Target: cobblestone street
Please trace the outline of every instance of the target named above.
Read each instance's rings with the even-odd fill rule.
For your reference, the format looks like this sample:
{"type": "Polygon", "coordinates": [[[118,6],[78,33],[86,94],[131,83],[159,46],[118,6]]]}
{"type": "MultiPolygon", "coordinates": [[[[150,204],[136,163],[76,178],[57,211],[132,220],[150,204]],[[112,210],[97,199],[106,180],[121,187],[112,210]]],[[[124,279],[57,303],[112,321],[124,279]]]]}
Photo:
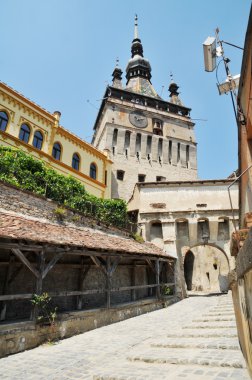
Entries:
{"type": "Polygon", "coordinates": [[[226,379],[239,380],[249,380],[238,342],[234,317],[231,294],[215,296],[193,296],[173,305],[168,308],[160,310],[82,334],[59,342],[55,344],[46,344],[35,349],[7,357],[0,360],[0,380],[8,379],[27,380],[64,380],[69,379],[118,380],[148,380],[152,379],[187,380],[222,380],[226,379]]]}

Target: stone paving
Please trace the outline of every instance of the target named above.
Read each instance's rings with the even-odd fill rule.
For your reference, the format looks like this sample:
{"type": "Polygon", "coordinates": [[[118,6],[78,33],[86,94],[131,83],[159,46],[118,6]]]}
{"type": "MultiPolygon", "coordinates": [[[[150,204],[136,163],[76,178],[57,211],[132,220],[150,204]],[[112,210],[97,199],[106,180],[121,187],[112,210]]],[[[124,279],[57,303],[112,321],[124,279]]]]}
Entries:
{"type": "Polygon", "coordinates": [[[231,295],[214,296],[196,296],[188,298],[167,308],[133,318],[122,322],[107,326],[61,341],[56,344],[46,344],[35,349],[0,359],[0,379],[35,380],[72,380],[76,379],[103,380],[159,380],[163,379],[176,380],[249,380],[237,338],[231,295]]]}

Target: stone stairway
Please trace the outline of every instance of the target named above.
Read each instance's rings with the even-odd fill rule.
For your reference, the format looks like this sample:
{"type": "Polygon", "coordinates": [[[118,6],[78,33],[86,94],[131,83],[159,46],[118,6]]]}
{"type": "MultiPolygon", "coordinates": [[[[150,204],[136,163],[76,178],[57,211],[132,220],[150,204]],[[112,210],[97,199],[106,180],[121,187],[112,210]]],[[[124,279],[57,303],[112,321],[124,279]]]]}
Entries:
{"type": "Polygon", "coordinates": [[[245,363],[241,353],[237,336],[237,332],[231,297],[224,295],[217,297],[217,303],[206,311],[191,320],[188,315],[188,323],[182,325],[178,328],[156,337],[145,340],[143,343],[136,345],[129,350],[126,355],[127,365],[122,366],[115,371],[115,369],[106,371],[101,374],[94,377],[95,380],[104,380],[153,379],[157,380],[162,379],[177,380],[181,379],[196,380],[222,380],[226,379],[239,380],[249,379],[246,369],[245,363]],[[132,372],[133,376],[129,376],[132,372]]]}
{"type": "Polygon", "coordinates": [[[117,323],[90,331],[61,341],[54,345],[44,345],[32,350],[0,359],[0,379],[7,380],[113,380],[249,380],[244,360],[240,351],[235,324],[231,294],[226,295],[192,296],[169,307],[145,314],[117,323]]]}

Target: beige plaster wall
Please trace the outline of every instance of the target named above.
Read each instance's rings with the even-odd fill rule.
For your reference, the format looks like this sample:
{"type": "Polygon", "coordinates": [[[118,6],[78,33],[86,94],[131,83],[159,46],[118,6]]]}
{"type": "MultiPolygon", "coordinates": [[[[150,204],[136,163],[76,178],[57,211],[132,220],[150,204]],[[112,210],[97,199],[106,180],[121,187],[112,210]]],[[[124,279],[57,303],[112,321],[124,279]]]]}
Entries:
{"type": "Polygon", "coordinates": [[[128,202],[133,192],[134,186],[138,179],[139,174],[145,175],[145,181],[155,181],[158,176],[163,177],[167,180],[188,180],[197,178],[197,149],[195,135],[193,129],[194,125],[189,118],[144,106],[138,105],[125,101],[109,98],[109,101],[105,104],[104,109],[96,126],[96,132],[93,143],[98,149],[108,151],[113,162],[112,169],[112,197],[125,199],[128,202]],[[129,116],[132,111],[142,111],[147,118],[148,123],[146,128],[137,128],[130,123],[129,116]],[[153,123],[155,119],[161,120],[163,127],[163,136],[153,134],[153,123]],[[136,135],[141,133],[141,148],[136,155],[136,135]],[[149,158],[147,154],[147,140],[148,136],[152,136],[152,145],[149,158]],[[125,135],[126,131],[130,132],[130,144],[126,152],[125,147],[125,135]],[[118,169],[124,171],[124,180],[117,179],[117,173],[118,169]],[[158,141],[162,139],[163,149],[161,156],[158,152],[158,141]],[[113,133],[116,128],[118,131],[117,143],[113,145],[113,133]],[[172,157],[169,161],[169,141],[172,141],[172,157]],[[186,146],[189,146],[189,161],[186,160],[186,146]],[[178,161],[178,145],[180,143],[180,158],[178,161]]]}

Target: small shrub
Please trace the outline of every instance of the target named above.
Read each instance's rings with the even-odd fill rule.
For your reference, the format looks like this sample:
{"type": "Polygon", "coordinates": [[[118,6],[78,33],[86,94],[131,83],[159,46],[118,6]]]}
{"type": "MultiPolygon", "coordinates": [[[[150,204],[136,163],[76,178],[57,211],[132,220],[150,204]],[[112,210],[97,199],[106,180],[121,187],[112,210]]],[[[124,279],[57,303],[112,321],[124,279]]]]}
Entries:
{"type": "Polygon", "coordinates": [[[57,307],[52,307],[51,301],[51,297],[49,297],[48,293],[42,293],[41,295],[33,294],[33,296],[31,300],[31,302],[35,308],[37,305],[38,311],[37,322],[40,323],[47,323],[49,322],[51,326],[53,326],[55,322],[55,320],[57,316],[57,307]]]}
{"type": "Polygon", "coordinates": [[[164,295],[168,295],[166,296],[171,295],[173,294],[173,288],[166,285],[164,285],[162,289],[163,296],[164,295]]]}
{"type": "Polygon", "coordinates": [[[67,214],[66,209],[61,207],[57,207],[53,212],[56,217],[59,221],[63,221],[66,218],[67,214]]]}
{"type": "Polygon", "coordinates": [[[139,243],[144,243],[144,240],[142,236],[136,233],[134,234],[132,234],[133,239],[137,241],[139,243]]]}

